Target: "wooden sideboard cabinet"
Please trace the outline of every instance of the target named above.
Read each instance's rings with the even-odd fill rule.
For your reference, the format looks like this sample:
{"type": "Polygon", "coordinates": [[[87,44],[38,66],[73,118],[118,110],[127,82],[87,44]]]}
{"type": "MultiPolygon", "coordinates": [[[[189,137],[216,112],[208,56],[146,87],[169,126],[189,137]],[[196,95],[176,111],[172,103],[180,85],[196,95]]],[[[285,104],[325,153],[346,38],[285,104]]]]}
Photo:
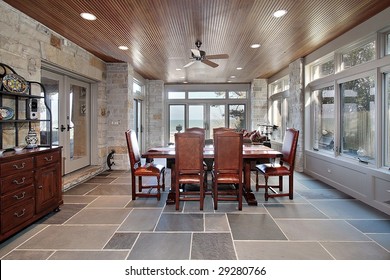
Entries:
{"type": "Polygon", "coordinates": [[[13,151],[9,151],[0,156],[0,176],[1,198],[0,205],[1,213],[0,226],[1,230],[0,241],[2,241],[51,212],[59,210],[59,206],[63,203],[62,196],[61,147],[56,148],[45,148],[25,149],[21,152],[17,153],[13,151]]]}

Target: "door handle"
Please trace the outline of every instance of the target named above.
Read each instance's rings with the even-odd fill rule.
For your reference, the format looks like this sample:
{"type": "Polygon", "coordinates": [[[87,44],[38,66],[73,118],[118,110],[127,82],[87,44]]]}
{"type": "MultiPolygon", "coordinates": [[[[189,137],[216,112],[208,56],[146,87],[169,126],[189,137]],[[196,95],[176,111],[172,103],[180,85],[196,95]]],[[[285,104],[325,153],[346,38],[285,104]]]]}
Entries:
{"type": "Polygon", "coordinates": [[[60,129],[62,133],[65,129],[66,131],[66,127],[63,125],[62,124],[60,129]]]}
{"type": "Polygon", "coordinates": [[[71,127],[68,123],[67,127],[67,131],[71,131],[69,130],[74,128],[72,127],[71,127]]]}

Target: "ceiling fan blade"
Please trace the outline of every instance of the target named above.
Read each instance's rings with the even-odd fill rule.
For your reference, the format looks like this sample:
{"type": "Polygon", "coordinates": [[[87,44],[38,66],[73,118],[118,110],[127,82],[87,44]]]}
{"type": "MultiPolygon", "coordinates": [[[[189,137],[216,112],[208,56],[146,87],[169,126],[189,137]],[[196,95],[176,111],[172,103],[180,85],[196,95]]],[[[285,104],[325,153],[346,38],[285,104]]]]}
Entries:
{"type": "Polygon", "coordinates": [[[206,56],[208,60],[209,59],[228,59],[229,57],[229,55],[227,54],[216,54],[214,55],[208,55],[206,56]]]}
{"type": "Polygon", "coordinates": [[[193,57],[201,57],[201,55],[200,50],[196,49],[191,49],[191,50],[193,57]]]}
{"type": "Polygon", "coordinates": [[[197,61],[192,61],[190,62],[184,66],[182,67],[186,68],[190,66],[196,62],[197,61]]]}
{"type": "Polygon", "coordinates": [[[205,59],[200,62],[202,62],[209,66],[213,67],[214,68],[218,67],[219,65],[207,59],[205,59]]]}

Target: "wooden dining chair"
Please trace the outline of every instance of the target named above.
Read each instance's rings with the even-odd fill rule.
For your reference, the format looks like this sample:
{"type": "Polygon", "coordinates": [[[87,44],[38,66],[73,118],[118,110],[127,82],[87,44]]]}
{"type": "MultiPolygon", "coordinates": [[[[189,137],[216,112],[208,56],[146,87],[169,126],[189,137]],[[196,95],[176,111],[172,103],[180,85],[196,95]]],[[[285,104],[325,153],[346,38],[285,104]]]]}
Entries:
{"type": "Polygon", "coordinates": [[[243,182],[242,184],[243,176],[243,159],[242,155],[243,151],[243,134],[235,131],[226,131],[222,132],[214,133],[214,166],[212,174],[213,176],[213,189],[214,209],[217,210],[218,206],[218,201],[224,200],[225,201],[238,201],[238,209],[242,211],[242,194],[243,182]]]}
{"type": "Polygon", "coordinates": [[[213,128],[213,136],[217,133],[229,131],[235,131],[235,129],[234,128],[220,127],[216,127],[218,128],[213,128]]]}
{"type": "Polygon", "coordinates": [[[135,131],[133,130],[127,130],[125,133],[130,163],[132,186],[132,199],[134,200],[138,197],[157,197],[157,200],[160,200],[161,196],[160,187],[165,192],[165,166],[158,164],[156,164],[152,161],[148,162],[144,165],[141,164],[141,157],[135,131]],[[142,185],[142,177],[156,177],[157,183],[156,185],[142,185]],[[136,177],[138,177],[138,191],[137,193],[136,186],[136,177]],[[152,189],[157,189],[157,193],[152,193],[152,189]],[[144,188],[148,190],[148,192],[143,192],[144,188]],[[162,179],[162,184],[160,183],[160,179],[162,179]]]}
{"type": "Polygon", "coordinates": [[[204,188],[204,171],[205,173],[203,162],[204,138],[204,134],[187,132],[175,134],[175,194],[176,210],[179,210],[180,201],[200,201],[200,210],[203,210],[205,193],[204,188]],[[186,187],[194,184],[199,185],[199,190],[190,189],[186,187]]]}
{"type": "Polygon", "coordinates": [[[268,163],[256,165],[256,171],[258,172],[256,175],[256,191],[260,188],[265,188],[265,199],[267,202],[269,197],[274,197],[289,196],[289,199],[293,199],[293,178],[297,145],[298,141],[299,131],[293,128],[286,129],[286,131],[282,147],[282,157],[280,160],[280,164],[276,165],[273,163],[268,163]],[[283,177],[288,175],[289,179],[289,188],[288,192],[282,193],[283,189],[283,177]],[[279,177],[279,184],[271,186],[268,183],[268,179],[273,176],[279,177]],[[263,175],[265,180],[265,184],[260,186],[258,177],[259,173],[263,175]],[[272,192],[272,194],[267,193],[269,188],[272,192]],[[274,189],[279,187],[279,192],[274,189]]]}
{"type": "MultiPolygon", "coordinates": [[[[205,170],[204,177],[205,181],[204,183],[205,191],[207,191],[207,182],[208,172],[211,172],[212,168],[213,160],[211,159],[204,159],[203,162],[204,172],[205,170]]],[[[205,130],[204,128],[196,127],[186,128],[185,132],[193,133],[197,133],[203,135],[204,138],[205,136],[205,130]]],[[[204,145],[206,145],[206,142],[204,142],[204,145]]]]}

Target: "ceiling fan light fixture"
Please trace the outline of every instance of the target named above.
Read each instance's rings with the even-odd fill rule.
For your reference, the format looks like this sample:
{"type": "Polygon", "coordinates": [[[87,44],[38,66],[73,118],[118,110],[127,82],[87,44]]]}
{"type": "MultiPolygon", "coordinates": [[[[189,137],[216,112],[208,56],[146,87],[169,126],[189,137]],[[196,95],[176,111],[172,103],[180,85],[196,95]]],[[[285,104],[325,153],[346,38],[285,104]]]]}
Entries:
{"type": "Polygon", "coordinates": [[[262,45],[261,44],[255,43],[250,46],[250,47],[256,49],[254,48],[258,48],[262,45]]]}
{"type": "Polygon", "coordinates": [[[122,45],[117,47],[121,50],[126,50],[130,49],[126,46],[122,45]]]}
{"type": "Polygon", "coordinates": [[[88,13],[84,12],[80,14],[81,17],[87,20],[88,20],[92,21],[97,19],[98,18],[94,15],[90,13],[88,13]]]}
{"type": "Polygon", "coordinates": [[[273,14],[274,17],[279,18],[283,16],[287,13],[287,10],[285,10],[281,9],[283,10],[278,10],[275,12],[273,14]]]}

